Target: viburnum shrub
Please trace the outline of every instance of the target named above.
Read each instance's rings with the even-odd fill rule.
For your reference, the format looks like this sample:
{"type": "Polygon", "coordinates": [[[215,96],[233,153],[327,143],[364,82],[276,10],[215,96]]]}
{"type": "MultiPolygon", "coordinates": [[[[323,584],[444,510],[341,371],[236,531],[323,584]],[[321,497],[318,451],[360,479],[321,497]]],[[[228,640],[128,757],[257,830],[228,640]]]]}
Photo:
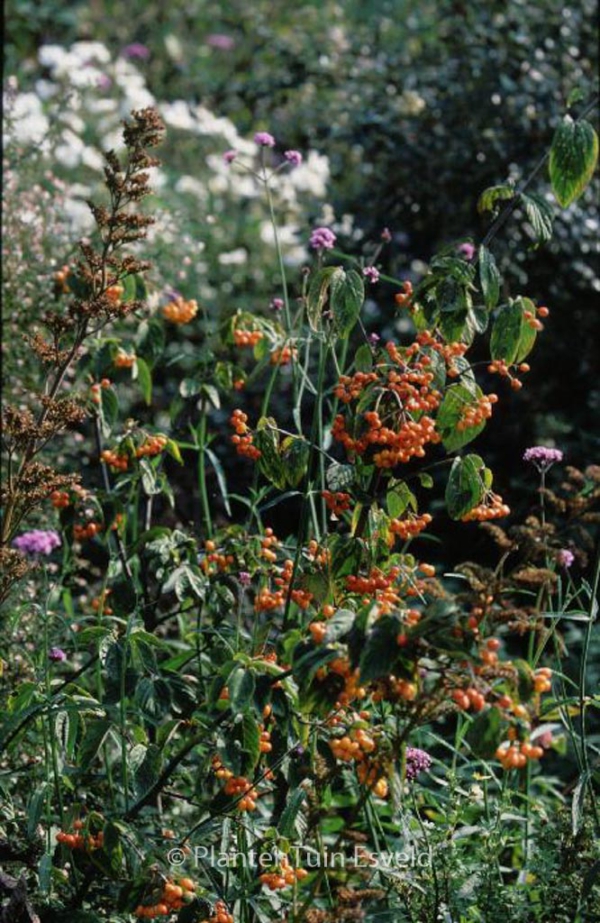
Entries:
{"type": "MultiPolygon", "coordinates": [[[[586,735],[585,666],[575,689],[563,669],[563,619],[587,597],[573,586],[568,568],[585,566],[600,492],[598,468],[569,469],[567,482],[551,491],[549,469],[562,453],[550,447],[531,447],[523,461],[540,472],[539,506],[522,525],[504,526],[510,511],[482,457],[467,449],[493,417],[504,387],[519,390],[535,342],[552,312],[523,295],[505,292],[490,245],[518,203],[525,202],[530,221],[546,233],[551,211],[545,199],[505,185],[484,191],[479,208],[497,214],[481,245],[468,243],[437,256],[417,287],[400,279],[391,305],[411,337],[383,342],[362,326],[365,283],[378,284],[377,255],[363,265],[342,258],[332,229],[317,226],[308,239],[316,259],[291,297],[269,184],[274,172],[298,166],[300,152],[278,153],[274,136],[257,131],[254,163],[228,150],[229,169],[246,169],[265,191],[278,253],[277,320],[235,310],[211,329],[202,304],[175,294],[136,335],[132,323],[146,313],[145,263],[136,256],[151,218],[140,212],[162,127],[153,110],[142,110],[124,128],[125,155],[107,154],[108,205],[90,204],[97,232],[55,276],[57,306],[27,338],[47,373],[45,390],[31,396],[31,407],[6,407],[3,542],[10,627],[29,653],[18,661],[6,654],[5,678],[15,682],[1,730],[8,800],[1,847],[7,859],[25,869],[22,880],[2,873],[5,919],[84,920],[178,919],[182,923],[330,923],[354,920],[546,920],[549,907],[578,914],[595,893],[591,828],[598,820],[586,735]],[[556,854],[581,858],[568,888],[539,856],[538,841],[549,814],[535,805],[541,791],[552,806],[562,801],[545,772],[569,738],[580,773],[573,809],[573,846],[562,844],[556,854]],[[503,551],[496,570],[465,561],[447,577],[428,560],[428,549],[443,516],[483,527],[503,551]],[[164,327],[174,339],[198,322],[205,340],[195,375],[182,380],[176,413],[151,404],[160,379],[164,327]],[[36,460],[66,429],[76,430],[87,447],[82,479],[36,460]],[[203,527],[196,533],[182,511],[178,481],[194,465],[203,527]],[[229,449],[249,468],[247,493],[231,491],[222,457],[229,449]],[[299,514],[282,534],[268,524],[270,509],[292,499],[299,514]],[[30,566],[37,596],[21,604],[9,592],[30,566]],[[284,422],[269,414],[275,388],[287,389],[291,411],[284,422]],[[33,511],[55,531],[23,532],[33,511]],[[213,503],[208,478],[222,493],[213,503]],[[78,370],[65,397],[67,372],[78,370]]],[[[598,140],[582,118],[560,125],[550,156],[551,185],[561,206],[579,196],[594,168],[598,140]]],[[[582,664],[591,645],[594,590],[588,585],[582,664]]]]}

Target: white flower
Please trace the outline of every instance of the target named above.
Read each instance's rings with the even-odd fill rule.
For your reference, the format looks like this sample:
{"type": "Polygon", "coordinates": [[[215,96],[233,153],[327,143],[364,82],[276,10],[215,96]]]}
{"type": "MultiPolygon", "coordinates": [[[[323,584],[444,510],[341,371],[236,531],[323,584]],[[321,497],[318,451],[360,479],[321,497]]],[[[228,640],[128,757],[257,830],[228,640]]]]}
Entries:
{"type": "Polygon", "coordinates": [[[238,248],[235,250],[219,254],[218,259],[219,263],[224,266],[245,264],[248,258],[248,254],[245,248],[238,248]]]}
{"type": "Polygon", "coordinates": [[[43,110],[41,100],[34,92],[18,94],[15,98],[10,111],[10,121],[7,127],[7,136],[14,139],[17,143],[41,145],[49,130],[49,121],[43,110]]]}

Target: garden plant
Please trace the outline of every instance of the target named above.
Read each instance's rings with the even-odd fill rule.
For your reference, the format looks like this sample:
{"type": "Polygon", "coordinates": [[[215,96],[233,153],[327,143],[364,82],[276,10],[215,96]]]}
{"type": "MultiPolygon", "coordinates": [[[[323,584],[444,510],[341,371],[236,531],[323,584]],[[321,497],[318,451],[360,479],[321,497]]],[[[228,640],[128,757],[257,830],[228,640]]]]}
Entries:
{"type": "MultiPolygon", "coordinates": [[[[258,125],[249,139],[230,131],[215,169],[211,207],[237,191],[250,230],[227,223],[260,266],[243,298],[230,290],[220,311],[193,288],[206,268],[178,221],[160,172],[177,153],[158,107],[144,104],[129,111],[102,158],[103,179],[84,206],[92,219],[77,242],[69,225],[69,181],[39,166],[54,148],[35,152],[19,134],[19,94],[7,96],[5,314],[1,563],[0,922],[127,923],[140,918],[195,923],[435,923],[589,923],[600,918],[600,848],[597,595],[600,464],[573,465],[557,440],[531,446],[511,463],[528,486],[527,506],[514,515],[509,473],[488,467],[478,446],[508,400],[516,414],[541,340],[553,337],[554,310],[502,273],[494,252],[501,238],[524,226],[539,248],[551,242],[555,214],[582,199],[597,167],[596,98],[575,92],[558,121],[551,144],[519,183],[501,182],[471,192],[488,230],[461,236],[430,257],[418,280],[387,273],[392,234],[385,225],[343,249],[332,221],[306,221],[300,172],[317,152],[292,148],[258,125]],[[462,535],[469,552],[485,537],[482,558],[462,555],[462,535]]],[[[211,284],[224,286],[237,265],[228,246],[211,284]]],[[[81,160],[97,167],[87,138],[81,160]]],[[[221,226],[207,244],[217,251],[221,226]]]]}

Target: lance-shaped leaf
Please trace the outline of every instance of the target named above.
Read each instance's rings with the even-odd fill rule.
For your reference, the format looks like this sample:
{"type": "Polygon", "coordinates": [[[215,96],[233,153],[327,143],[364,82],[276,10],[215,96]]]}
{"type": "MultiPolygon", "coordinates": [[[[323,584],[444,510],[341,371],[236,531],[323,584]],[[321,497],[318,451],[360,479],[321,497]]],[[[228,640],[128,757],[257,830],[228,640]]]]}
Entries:
{"type": "Polygon", "coordinates": [[[529,193],[528,195],[522,194],[521,198],[524,206],[527,218],[534,233],[537,243],[544,243],[551,239],[552,235],[552,229],[553,215],[551,206],[540,196],[529,193]]]}
{"type": "Polygon", "coordinates": [[[514,187],[505,184],[489,187],[482,193],[478,201],[477,208],[480,213],[488,211],[492,211],[498,207],[498,203],[512,199],[516,193],[514,187]]]}
{"type": "Polygon", "coordinates": [[[280,456],[285,478],[290,487],[294,487],[298,486],[306,472],[310,455],[310,445],[304,438],[295,436],[289,436],[284,439],[281,446],[280,456]]]}
{"type": "Polygon", "coordinates": [[[282,489],[286,486],[286,478],[282,461],[279,454],[279,437],[275,422],[272,418],[262,418],[258,421],[254,441],[261,454],[258,464],[261,471],[274,485],[282,489]]]}
{"type": "Polygon", "coordinates": [[[445,493],[445,497],[448,513],[452,519],[458,520],[480,503],[483,498],[486,488],[486,481],[490,478],[484,478],[487,470],[482,459],[477,455],[472,455],[456,458],[451,469],[445,493]]]}
{"type": "Polygon", "coordinates": [[[592,125],[585,120],[575,121],[567,114],[556,130],[553,140],[549,160],[549,173],[553,191],[558,202],[563,208],[567,207],[581,195],[593,175],[598,158],[598,137],[592,125]]]}
{"type": "Polygon", "coordinates": [[[490,310],[494,308],[498,302],[500,287],[500,274],[494,257],[490,250],[482,245],[479,249],[479,273],[481,289],[486,307],[490,310]]]}
{"type": "Polygon", "coordinates": [[[306,304],[308,321],[310,326],[315,332],[319,332],[322,328],[322,319],[323,311],[328,299],[330,288],[334,279],[338,279],[344,276],[344,270],[340,267],[326,267],[317,271],[312,278],[308,291],[306,304]]]}
{"type": "Polygon", "coordinates": [[[491,335],[490,346],[491,357],[495,360],[502,359],[509,365],[522,361],[529,353],[533,347],[537,333],[531,322],[535,315],[535,306],[531,300],[520,296],[514,301],[502,307],[495,320],[491,335]]]}
{"type": "Polygon", "coordinates": [[[347,337],[355,325],[364,301],[364,285],[361,276],[354,270],[350,270],[346,273],[341,269],[340,274],[332,275],[330,300],[334,326],[341,337],[347,337]]]}

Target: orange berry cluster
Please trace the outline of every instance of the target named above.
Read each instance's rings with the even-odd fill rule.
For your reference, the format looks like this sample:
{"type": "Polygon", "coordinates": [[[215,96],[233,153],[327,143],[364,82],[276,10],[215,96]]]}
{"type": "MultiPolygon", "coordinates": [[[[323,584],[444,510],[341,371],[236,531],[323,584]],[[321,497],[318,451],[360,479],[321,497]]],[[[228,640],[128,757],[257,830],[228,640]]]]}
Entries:
{"type": "Polygon", "coordinates": [[[200,566],[203,571],[208,574],[226,571],[229,567],[235,563],[235,556],[231,554],[224,554],[217,551],[215,542],[208,539],[205,543],[206,557],[201,561],[200,566]]]}
{"type": "Polygon", "coordinates": [[[398,701],[411,702],[415,700],[418,694],[418,690],[416,684],[403,678],[397,678],[394,674],[375,683],[371,696],[374,703],[385,701],[398,701]]]}
{"type": "Polygon", "coordinates": [[[135,353],[129,353],[121,348],[119,348],[113,360],[114,366],[118,368],[129,368],[133,367],[136,361],[136,357],[135,353]]]}
{"type": "Polygon", "coordinates": [[[60,270],[54,273],[55,290],[56,294],[64,294],[69,293],[70,289],[67,283],[67,279],[70,274],[70,267],[67,265],[63,265],[60,270]]]}
{"type": "Polygon", "coordinates": [[[147,456],[155,456],[161,453],[169,441],[166,436],[162,435],[148,436],[143,443],[135,451],[136,458],[139,458],[147,456]]]}
{"type": "Polygon", "coordinates": [[[244,777],[236,777],[232,771],[224,767],[219,757],[215,756],[212,761],[212,767],[216,777],[226,782],[223,790],[225,794],[236,797],[242,795],[241,799],[236,803],[236,809],[241,812],[251,812],[256,810],[256,802],[261,795],[248,779],[244,777]]]}
{"type": "Polygon", "coordinates": [[[488,492],[483,501],[465,514],[461,518],[463,522],[476,521],[486,521],[503,517],[509,515],[510,509],[503,501],[500,495],[490,491],[488,492]]]}
{"type": "Polygon", "coordinates": [[[321,494],[327,507],[335,516],[339,516],[349,509],[351,504],[351,498],[349,494],[344,492],[332,492],[328,490],[324,490],[321,494]]]}
{"type": "Polygon", "coordinates": [[[381,768],[376,765],[369,765],[366,761],[358,762],[356,769],[358,778],[361,783],[371,789],[376,796],[380,798],[386,798],[389,792],[389,788],[387,779],[380,775],[381,768]]]}
{"type": "Polygon", "coordinates": [[[60,831],[56,836],[57,842],[63,844],[69,848],[78,850],[89,851],[102,848],[104,840],[104,835],[102,831],[95,835],[80,833],[84,826],[84,822],[80,820],[76,820],[73,824],[73,832],[60,831]]]}
{"type": "Polygon", "coordinates": [[[79,541],[92,538],[102,531],[102,527],[100,524],[93,522],[89,522],[84,525],[76,524],[73,527],[73,533],[74,539],[79,541]]]}
{"type": "Polygon", "coordinates": [[[124,287],[117,283],[112,285],[108,286],[104,293],[105,297],[114,305],[119,304],[122,296],[124,292],[124,287]]]}
{"type": "MultiPolygon", "coordinates": [[[[488,372],[492,374],[498,374],[508,380],[513,391],[522,389],[522,382],[510,371],[509,367],[503,359],[498,359],[491,362],[487,368],[488,372]]],[[[516,367],[518,372],[523,374],[529,372],[530,368],[529,364],[522,362],[516,367]]]]}
{"type": "Polygon", "coordinates": [[[254,346],[263,339],[264,335],[261,331],[256,330],[252,331],[234,328],[233,331],[234,344],[239,347],[254,346]]]}
{"type": "Polygon", "coordinates": [[[281,348],[273,350],[270,354],[270,365],[286,365],[297,358],[298,353],[296,348],[286,345],[281,348]]]}
{"type": "Polygon", "coordinates": [[[545,752],[541,746],[533,745],[530,741],[517,742],[504,741],[497,749],[495,755],[502,765],[505,770],[509,770],[513,768],[524,768],[527,764],[529,760],[539,760],[545,752]]]}
{"type": "Polygon", "coordinates": [[[497,395],[492,393],[488,395],[484,395],[474,403],[466,406],[456,424],[456,430],[461,431],[475,427],[491,417],[493,404],[497,403],[498,399],[497,395]]]}
{"type": "Polygon", "coordinates": [[[409,305],[411,301],[413,293],[413,287],[411,282],[407,280],[403,284],[403,290],[395,295],[394,299],[397,305],[401,307],[409,305]]]}
{"type": "Polygon", "coordinates": [[[534,689],[536,693],[541,693],[550,691],[552,686],[551,681],[552,671],[548,668],[540,668],[535,671],[534,678],[534,689]]]}
{"type": "Polygon", "coordinates": [[[231,438],[232,443],[235,445],[237,454],[251,459],[256,460],[261,457],[261,453],[259,449],[253,445],[253,438],[247,425],[248,416],[239,409],[235,409],[229,421],[231,426],[235,429],[235,433],[231,438]]]}
{"type": "Polygon", "coordinates": [[[344,690],[339,694],[336,706],[346,706],[355,699],[362,699],[367,695],[367,691],[365,687],[360,684],[360,672],[358,668],[352,669],[350,662],[347,657],[340,657],[331,661],[322,672],[317,671],[317,677],[324,678],[329,672],[339,676],[344,680],[344,690]]]}
{"type": "Polygon", "coordinates": [[[264,531],[264,534],[261,538],[260,543],[261,546],[260,557],[273,564],[277,559],[277,553],[272,549],[280,547],[280,542],[271,527],[267,527],[264,531]]]}
{"type": "Polygon", "coordinates": [[[201,923],[234,923],[234,917],[228,912],[226,904],[220,900],[216,900],[214,907],[214,911],[209,918],[199,922],[201,923]]]}
{"type": "Polygon", "coordinates": [[[327,626],[325,622],[320,621],[316,621],[309,624],[308,628],[313,640],[317,644],[322,644],[327,634],[327,626]]]}
{"type": "Polygon", "coordinates": [[[536,309],[537,318],[532,311],[524,311],[523,315],[529,327],[537,331],[541,331],[545,328],[543,324],[537,317],[547,318],[550,312],[548,308],[544,306],[541,306],[536,309]]]}
{"type": "Polygon", "coordinates": [[[64,491],[54,490],[50,495],[50,499],[53,507],[57,509],[63,509],[69,506],[71,501],[68,493],[64,491]]]}
{"type": "Polygon", "coordinates": [[[195,300],[185,300],[180,296],[163,306],[162,312],[163,316],[167,321],[176,324],[185,324],[192,320],[196,315],[199,308],[195,300]]]}
{"type": "Polygon", "coordinates": [[[402,519],[399,518],[390,520],[389,527],[391,533],[399,536],[403,541],[416,536],[428,526],[432,520],[431,515],[427,513],[419,516],[411,514],[406,518],[402,519]]]}
{"type": "Polygon", "coordinates": [[[452,692],[451,697],[457,706],[462,710],[467,711],[471,709],[476,712],[480,711],[484,708],[486,703],[485,696],[475,688],[471,687],[464,690],[458,688],[452,692]]]}
{"type": "Polygon", "coordinates": [[[118,451],[109,450],[103,450],[100,457],[102,461],[114,470],[123,472],[127,470],[129,466],[129,460],[127,455],[119,453],[118,451]]]}
{"type": "Polygon", "coordinates": [[[135,917],[146,919],[154,919],[161,916],[168,916],[182,909],[184,905],[191,902],[195,896],[196,884],[190,878],[183,878],[175,882],[169,879],[165,883],[159,899],[152,905],[138,905],[134,912],[135,917]]]}
{"type": "Polygon", "coordinates": [[[90,388],[91,396],[91,402],[98,406],[101,404],[101,389],[110,387],[111,383],[109,379],[103,378],[100,383],[96,383],[92,384],[90,388]]]}
{"type": "Polygon", "coordinates": [[[361,762],[367,754],[373,753],[376,749],[376,744],[372,736],[367,733],[363,728],[360,728],[351,730],[350,735],[344,735],[343,737],[330,740],[329,744],[334,756],[341,761],[348,762],[354,761],[361,762]]]}
{"type": "Polygon", "coordinates": [[[272,891],[279,890],[288,887],[305,878],[308,874],[307,870],[300,868],[294,869],[286,856],[282,856],[279,862],[277,870],[263,873],[259,876],[259,880],[264,884],[272,891]]]}
{"type": "Polygon", "coordinates": [[[464,356],[468,348],[467,344],[458,342],[444,343],[438,339],[428,330],[423,330],[416,337],[416,342],[417,348],[430,348],[443,358],[447,368],[448,377],[455,378],[461,373],[456,364],[455,360],[460,357],[464,356]]]}
{"type": "Polygon", "coordinates": [[[102,611],[106,615],[113,615],[113,609],[106,605],[106,599],[112,592],[111,588],[107,588],[97,597],[91,601],[91,607],[95,612],[102,611]]]}

